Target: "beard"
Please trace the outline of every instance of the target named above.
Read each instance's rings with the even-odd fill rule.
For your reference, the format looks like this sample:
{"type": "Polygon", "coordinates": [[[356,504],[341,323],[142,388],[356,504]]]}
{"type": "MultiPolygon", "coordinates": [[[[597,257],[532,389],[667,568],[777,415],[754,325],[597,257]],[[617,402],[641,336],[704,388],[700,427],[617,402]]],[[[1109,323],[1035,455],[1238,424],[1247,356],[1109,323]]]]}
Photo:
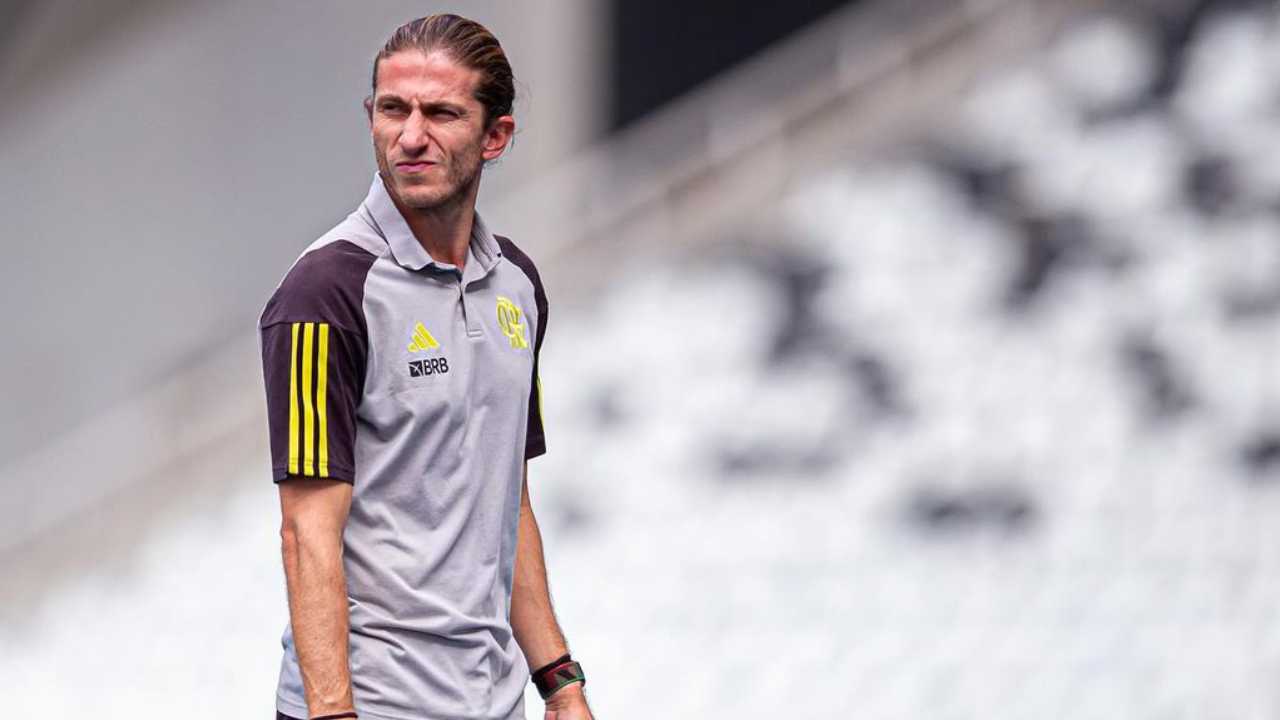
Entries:
{"type": "Polygon", "coordinates": [[[384,156],[379,158],[379,163],[385,177],[391,180],[399,200],[407,207],[417,210],[434,211],[450,208],[466,199],[478,180],[483,164],[478,146],[474,151],[447,158],[447,164],[443,164],[444,176],[440,181],[429,183],[401,176],[394,172],[384,156]]]}

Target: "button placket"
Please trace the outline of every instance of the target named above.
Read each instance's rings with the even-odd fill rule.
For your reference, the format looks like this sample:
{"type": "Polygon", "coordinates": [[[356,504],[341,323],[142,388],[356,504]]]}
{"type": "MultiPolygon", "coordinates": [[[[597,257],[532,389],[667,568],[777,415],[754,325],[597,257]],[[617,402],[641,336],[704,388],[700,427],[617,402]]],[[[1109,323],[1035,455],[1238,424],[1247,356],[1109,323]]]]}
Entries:
{"type": "Polygon", "coordinates": [[[459,301],[461,305],[466,332],[469,337],[477,337],[483,334],[481,325],[478,317],[469,304],[468,298],[464,286],[460,283],[458,287],[459,297],[459,301]]]}

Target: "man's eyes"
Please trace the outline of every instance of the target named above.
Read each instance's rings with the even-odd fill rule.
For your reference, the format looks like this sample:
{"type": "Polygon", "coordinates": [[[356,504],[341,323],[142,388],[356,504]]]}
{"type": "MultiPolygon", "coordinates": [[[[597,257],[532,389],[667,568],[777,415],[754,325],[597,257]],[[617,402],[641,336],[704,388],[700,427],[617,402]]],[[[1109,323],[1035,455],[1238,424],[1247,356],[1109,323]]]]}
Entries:
{"type": "MultiPolygon", "coordinates": [[[[456,119],[461,117],[461,113],[456,110],[445,108],[434,108],[429,110],[427,114],[433,117],[447,119],[456,119]]],[[[393,103],[379,105],[379,110],[386,114],[403,115],[409,112],[407,106],[393,103]]]]}

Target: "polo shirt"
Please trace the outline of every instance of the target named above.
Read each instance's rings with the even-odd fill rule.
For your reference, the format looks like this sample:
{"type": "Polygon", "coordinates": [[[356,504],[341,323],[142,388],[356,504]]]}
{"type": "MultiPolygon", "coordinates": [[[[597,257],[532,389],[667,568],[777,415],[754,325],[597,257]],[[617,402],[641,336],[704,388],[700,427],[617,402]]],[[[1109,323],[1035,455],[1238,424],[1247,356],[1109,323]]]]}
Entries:
{"type": "MultiPolygon", "coordinates": [[[[355,706],[362,719],[389,720],[523,718],[523,696],[530,672],[509,623],[524,461],[545,452],[538,378],[538,358],[547,320],[547,299],[535,265],[510,239],[493,235],[477,213],[463,267],[434,260],[419,244],[376,173],[367,196],[356,210],[300,253],[271,296],[258,320],[274,481],[298,477],[330,478],[353,484],[352,504],[342,537],[350,623],[349,659],[355,706]]],[[[291,627],[285,627],[276,708],[287,715],[309,718],[291,627]]]]}

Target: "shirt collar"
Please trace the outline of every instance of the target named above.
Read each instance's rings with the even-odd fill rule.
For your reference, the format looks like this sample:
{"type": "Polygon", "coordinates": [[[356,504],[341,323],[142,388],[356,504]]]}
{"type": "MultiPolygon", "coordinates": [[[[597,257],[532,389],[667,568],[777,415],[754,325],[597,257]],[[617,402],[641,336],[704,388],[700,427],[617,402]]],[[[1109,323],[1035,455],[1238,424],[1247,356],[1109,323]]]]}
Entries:
{"type": "MultiPolygon", "coordinates": [[[[417,271],[429,265],[440,270],[456,270],[457,265],[435,261],[415,237],[404,218],[390,197],[379,173],[375,172],[368,194],[362,205],[380,233],[388,243],[395,261],[406,269],[417,271]]],[[[488,274],[498,262],[502,254],[498,243],[479,214],[475,211],[467,258],[463,271],[465,277],[468,281],[488,274]]]]}

